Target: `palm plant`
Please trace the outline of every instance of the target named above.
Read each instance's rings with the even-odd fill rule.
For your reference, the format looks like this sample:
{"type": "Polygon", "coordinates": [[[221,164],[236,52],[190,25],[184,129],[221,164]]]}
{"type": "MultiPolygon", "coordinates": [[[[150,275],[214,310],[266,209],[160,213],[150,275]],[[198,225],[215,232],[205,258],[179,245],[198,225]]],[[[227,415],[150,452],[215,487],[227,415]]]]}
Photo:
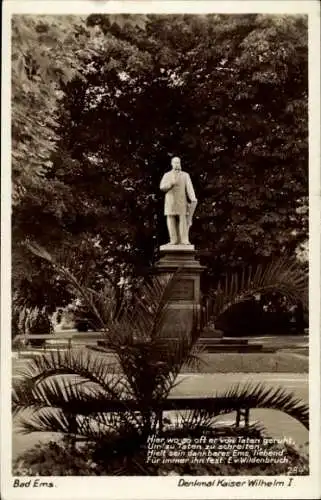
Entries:
{"type": "Polygon", "coordinates": [[[308,309],[308,270],[306,266],[301,264],[295,259],[288,256],[285,256],[272,260],[266,265],[260,264],[253,268],[252,266],[245,267],[238,273],[226,274],[224,279],[220,281],[214,289],[210,289],[205,300],[208,320],[210,317],[215,321],[229,309],[233,306],[239,303],[250,299],[259,294],[266,294],[270,292],[276,292],[284,296],[290,304],[302,303],[304,309],[308,309]]]}
{"type": "Polygon", "coordinates": [[[177,276],[172,276],[165,282],[155,278],[150,284],[145,282],[130,308],[124,307],[121,314],[114,315],[115,305],[110,288],[99,292],[86,288],[71,272],[67,267],[53,261],[52,257],[40,247],[32,245],[31,250],[51,262],[59,273],[70,283],[75,291],[93,312],[108,344],[108,350],[99,353],[74,349],[65,352],[57,351],[32,358],[21,372],[22,377],[13,387],[13,412],[18,418],[21,432],[46,431],[55,432],[72,437],[73,441],[81,440],[95,444],[96,457],[103,457],[106,473],[121,474],[146,474],[157,473],[155,467],[146,462],[148,436],[159,433],[164,435],[173,431],[165,427],[167,411],[181,416],[175,422],[175,435],[214,432],[217,416],[245,408],[270,408],[284,411],[308,427],[308,410],[306,405],[281,389],[267,389],[262,386],[234,387],[225,394],[197,400],[171,398],[170,394],[177,383],[177,378],[184,365],[199,366],[200,360],[197,342],[200,335],[197,318],[189,328],[182,323],[175,326],[175,333],[168,339],[168,324],[165,329],[169,301],[177,276]]]}

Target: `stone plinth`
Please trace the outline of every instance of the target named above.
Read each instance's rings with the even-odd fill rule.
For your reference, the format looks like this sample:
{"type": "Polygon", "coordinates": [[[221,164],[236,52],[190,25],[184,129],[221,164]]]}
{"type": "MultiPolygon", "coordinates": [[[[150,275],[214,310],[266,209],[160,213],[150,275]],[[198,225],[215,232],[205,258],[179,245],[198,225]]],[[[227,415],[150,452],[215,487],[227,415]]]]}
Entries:
{"type": "Polygon", "coordinates": [[[156,272],[160,277],[169,278],[173,273],[178,272],[171,294],[167,314],[166,329],[166,335],[173,337],[177,337],[182,330],[186,332],[190,331],[193,319],[193,314],[200,315],[200,304],[201,300],[200,283],[200,276],[204,268],[195,257],[196,253],[193,245],[168,245],[160,246],[160,259],[156,264],[156,272]]]}

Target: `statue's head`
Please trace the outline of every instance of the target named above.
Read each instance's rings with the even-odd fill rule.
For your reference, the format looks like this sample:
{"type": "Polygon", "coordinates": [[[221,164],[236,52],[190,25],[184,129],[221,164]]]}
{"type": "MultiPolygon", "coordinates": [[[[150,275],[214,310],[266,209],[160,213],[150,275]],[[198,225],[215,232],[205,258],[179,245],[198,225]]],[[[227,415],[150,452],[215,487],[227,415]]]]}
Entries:
{"type": "Polygon", "coordinates": [[[180,171],[181,169],[181,161],[179,157],[173,157],[171,161],[172,169],[176,171],[180,171]]]}

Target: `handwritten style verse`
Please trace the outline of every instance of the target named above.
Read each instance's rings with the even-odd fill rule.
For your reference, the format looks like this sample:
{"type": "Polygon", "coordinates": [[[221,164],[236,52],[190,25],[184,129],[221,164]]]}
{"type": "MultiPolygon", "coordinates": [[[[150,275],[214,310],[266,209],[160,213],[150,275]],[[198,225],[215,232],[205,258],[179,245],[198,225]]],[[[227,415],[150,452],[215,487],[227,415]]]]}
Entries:
{"type": "Polygon", "coordinates": [[[203,436],[196,438],[185,438],[149,436],[148,440],[147,457],[147,462],[154,464],[221,464],[275,464],[288,463],[285,446],[269,449],[273,445],[282,445],[287,444],[292,445],[295,443],[290,439],[253,438],[245,437],[211,437],[203,436]]]}

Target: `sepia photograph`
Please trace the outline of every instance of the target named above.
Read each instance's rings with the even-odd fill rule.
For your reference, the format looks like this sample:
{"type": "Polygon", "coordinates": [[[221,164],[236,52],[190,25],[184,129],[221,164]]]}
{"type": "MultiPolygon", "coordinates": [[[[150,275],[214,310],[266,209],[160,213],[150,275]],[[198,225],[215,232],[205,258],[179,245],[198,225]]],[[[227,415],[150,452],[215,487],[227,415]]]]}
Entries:
{"type": "Polygon", "coordinates": [[[259,498],[293,498],[295,483],[305,479],[305,498],[317,498],[315,442],[319,435],[311,432],[311,393],[320,395],[320,387],[311,384],[314,368],[318,382],[320,368],[314,365],[320,332],[311,327],[311,199],[311,148],[309,153],[309,84],[309,23],[314,14],[295,12],[215,12],[186,12],[110,11],[95,8],[85,12],[13,12],[10,18],[10,102],[9,153],[1,174],[10,191],[7,221],[10,228],[7,243],[11,257],[1,266],[11,272],[4,292],[9,296],[1,313],[6,326],[7,405],[10,416],[8,446],[6,477],[6,499],[35,498],[61,498],[60,479],[88,478],[87,496],[102,498],[91,481],[98,477],[117,488],[114,480],[171,480],[171,497],[154,482],[153,491],[136,494],[136,498],[217,498],[229,492],[229,498],[245,498],[246,492],[259,498]]]}

